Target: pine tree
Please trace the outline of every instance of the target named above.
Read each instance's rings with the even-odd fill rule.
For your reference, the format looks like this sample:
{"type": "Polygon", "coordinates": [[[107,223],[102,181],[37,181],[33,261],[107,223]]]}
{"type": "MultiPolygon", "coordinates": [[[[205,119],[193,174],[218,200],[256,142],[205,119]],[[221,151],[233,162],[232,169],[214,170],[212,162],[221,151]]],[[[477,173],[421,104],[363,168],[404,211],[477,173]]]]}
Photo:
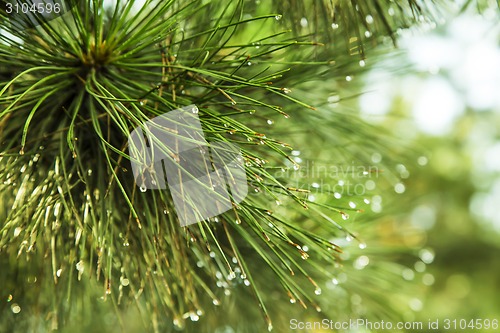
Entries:
{"type": "Polygon", "coordinates": [[[59,15],[15,14],[5,0],[0,15],[0,267],[0,303],[1,333],[51,330],[115,332],[155,331],[232,332],[289,331],[289,319],[348,318],[353,314],[374,318],[395,318],[401,315],[400,302],[388,296],[407,287],[396,277],[401,267],[388,259],[406,249],[364,245],[363,239],[375,231],[362,220],[379,225],[369,212],[368,193],[355,192],[371,176],[390,181],[394,176],[389,172],[379,175],[383,162],[372,168],[372,155],[382,153],[389,159],[399,153],[393,139],[374,126],[360,120],[355,110],[348,109],[349,97],[360,93],[356,79],[370,62],[370,53],[377,44],[396,44],[399,29],[435,20],[441,4],[412,0],[405,2],[308,0],[202,1],[88,1],[54,1],[62,5],[59,15]],[[130,132],[156,116],[194,103],[207,140],[231,143],[241,148],[250,192],[245,200],[220,216],[181,228],[169,191],[141,191],[134,182],[127,143],[130,132]],[[363,254],[369,252],[381,258],[380,263],[367,266],[363,254]],[[342,166],[342,174],[331,165],[342,166]],[[354,268],[344,262],[354,261],[354,268]]]}

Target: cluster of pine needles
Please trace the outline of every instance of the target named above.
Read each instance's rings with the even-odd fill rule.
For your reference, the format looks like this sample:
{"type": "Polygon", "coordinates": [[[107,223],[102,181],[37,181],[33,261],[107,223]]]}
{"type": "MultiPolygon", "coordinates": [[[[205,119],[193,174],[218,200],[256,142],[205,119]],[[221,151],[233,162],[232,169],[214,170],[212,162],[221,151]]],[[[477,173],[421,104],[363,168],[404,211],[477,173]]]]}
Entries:
{"type": "MultiPolygon", "coordinates": [[[[366,196],[341,196],[326,189],[312,197],[311,188],[292,184],[291,175],[302,167],[297,151],[328,151],[328,163],[356,160],[366,165],[373,151],[383,149],[375,140],[385,140],[353,113],[331,108],[326,98],[339,88],[334,83],[363,70],[368,49],[387,38],[395,42],[398,29],[432,18],[434,3],[421,1],[394,2],[370,1],[267,1],[175,0],[115,1],[62,1],[65,11],[56,17],[8,14],[4,5],[0,13],[0,263],[10,267],[0,273],[1,291],[0,317],[19,329],[41,327],[65,329],[73,319],[101,322],[96,311],[106,304],[134,318],[142,318],[141,326],[161,331],[181,328],[204,319],[209,332],[222,323],[236,301],[241,309],[255,308],[263,314],[266,328],[273,329],[272,317],[287,317],[282,301],[321,312],[318,297],[325,281],[337,276],[342,268],[342,249],[335,240],[359,237],[344,226],[359,213],[368,208],[366,196]],[[232,143],[241,148],[250,191],[248,197],[220,216],[186,227],[180,227],[169,191],[139,191],[133,179],[127,145],[130,132],[152,118],[193,103],[198,106],[200,120],[207,140],[232,143]],[[21,306],[27,319],[21,324],[9,310],[13,301],[21,306]]],[[[125,331],[132,328],[127,316],[117,316],[125,331]]],[[[315,184],[314,174],[301,180],[301,184],[315,184]]],[[[383,280],[383,271],[372,272],[372,280],[383,280]]],[[[258,327],[264,326],[252,317],[247,320],[258,327]]],[[[339,179],[326,180],[336,185],[339,179]]]]}

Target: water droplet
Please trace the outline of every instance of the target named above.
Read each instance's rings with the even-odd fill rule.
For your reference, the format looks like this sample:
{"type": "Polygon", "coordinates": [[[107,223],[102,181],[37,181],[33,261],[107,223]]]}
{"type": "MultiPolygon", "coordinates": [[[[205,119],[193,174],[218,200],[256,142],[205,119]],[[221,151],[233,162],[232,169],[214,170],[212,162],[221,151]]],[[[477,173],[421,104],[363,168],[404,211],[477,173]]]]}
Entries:
{"type": "Polygon", "coordinates": [[[21,312],[21,308],[17,303],[13,303],[11,306],[11,311],[15,314],[17,314],[21,312]]]}
{"type": "Polygon", "coordinates": [[[24,173],[26,170],[28,166],[25,164],[21,167],[20,172],[20,173],[24,173]]]}
{"type": "Polygon", "coordinates": [[[426,264],[421,261],[417,261],[414,265],[415,271],[422,273],[423,272],[426,270],[426,264]]]}
{"type": "Polygon", "coordinates": [[[310,185],[314,188],[320,188],[320,185],[318,183],[314,182],[310,185]]]}
{"type": "Polygon", "coordinates": [[[339,282],[336,278],[332,278],[332,282],[334,285],[338,285],[339,283],[339,282]]]}
{"type": "Polygon", "coordinates": [[[401,274],[404,280],[410,281],[414,279],[415,275],[414,271],[408,268],[407,268],[403,270],[402,270],[401,274]]]}
{"type": "Polygon", "coordinates": [[[269,323],[268,326],[268,330],[269,332],[273,330],[273,326],[272,323],[269,323]]]}
{"type": "Polygon", "coordinates": [[[290,303],[294,304],[295,302],[296,304],[296,299],[294,298],[290,298],[290,303]]]}
{"type": "Polygon", "coordinates": [[[360,270],[364,269],[369,263],[369,258],[366,256],[361,256],[357,258],[353,264],[354,268],[360,270]]]}
{"type": "Polygon", "coordinates": [[[300,168],[300,166],[296,164],[294,164],[293,169],[295,170],[299,170],[300,168]]]}
{"type": "Polygon", "coordinates": [[[420,259],[426,264],[431,264],[434,260],[434,253],[432,250],[428,249],[422,249],[421,251],[420,249],[419,255],[420,259]]]}
{"type": "Polygon", "coordinates": [[[24,155],[25,154],[24,149],[24,147],[20,149],[22,150],[19,151],[19,155],[24,155]]]}
{"type": "Polygon", "coordinates": [[[277,20],[281,20],[282,19],[282,15],[280,14],[278,15],[276,15],[275,18],[277,20]]]}
{"type": "Polygon", "coordinates": [[[244,283],[246,286],[250,286],[250,282],[247,278],[246,280],[245,278],[244,283]]]}
{"type": "Polygon", "coordinates": [[[337,199],[339,199],[343,196],[338,192],[335,192],[333,196],[337,199]]]}
{"type": "Polygon", "coordinates": [[[246,64],[249,66],[253,65],[252,64],[250,61],[246,64]]]}
{"type": "Polygon", "coordinates": [[[340,96],[338,95],[332,95],[328,97],[327,101],[332,104],[337,103],[340,101],[340,96]]]}
{"type": "Polygon", "coordinates": [[[184,322],[181,320],[177,318],[173,319],[173,322],[174,326],[180,329],[183,329],[184,327],[184,322]]]}
{"type": "Polygon", "coordinates": [[[367,30],[364,34],[366,38],[370,38],[372,35],[372,33],[371,32],[367,30]]]}
{"type": "Polygon", "coordinates": [[[16,227],[14,231],[14,237],[15,237],[19,236],[20,232],[21,234],[22,228],[20,227],[16,227]]]}
{"type": "Polygon", "coordinates": [[[248,113],[251,115],[255,114],[256,111],[254,110],[250,110],[248,113]]]}
{"type": "Polygon", "coordinates": [[[194,106],[191,108],[191,112],[194,114],[198,114],[199,112],[199,111],[198,107],[194,106]]]}
{"type": "Polygon", "coordinates": [[[367,15],[365,19],[367,20],[365,21],[369,24],[372,24],[374,21],[373,17],[371,15],[367,15]]]}
{"type": "Polygon", "coordinates": [[[332,29],[336,30],[337,29],[339,28],[339,25],[335,23],[332,23],[331,25],[332,29]]]}
{"type": "Polygon", "coordinates": [[[276,202],[276,205],[281,205],[281,201],[279,200],[274,201],[276,202]]]}
{"type": "Polygon", "coordinates": [[[423,307],[423,303],[421,300],[417,298],[414,298],[410,300],[408,304],[409,304],[409,306],[412,310],[417,312],[421,311],[423,307]]]}
{"type": "Polygon", "coordinates": [[[349,203],[349,207],[354,209],[355,207],[356,209],[356,204],[354,202],[350,201],[349,203]]]}
{"type": "Polygon", "coordinates": [[[81,273],[85,272],[84,271],[84,264],[82,260],[80,260],[76,265],[76,269],[81,273]]]}
{"type": "Polygon", "coordinates": [[[217,306],[221,305],[220,304],[220,301],[217,299],[213,299],[212,303],[217,306]]]}
{"type": "Polygon", "coordinates": [[[424,166],[427,165],[428,161],[428,158],[424,156],[420,156],[417,160],[417,161],[420,166],[424,166]]]}
{"type": "Polygon", "coordinates": [[[291,89],[287,88],[282,88],[281,90],[286,94],[287,94],[291,93],[291,89]]]}
{"type": "Polygon", "coordinates": [[[191,313],[190,316],[190,320],[195,322],[199,320],[199,316],[195,313],[191,313]]]}
{"type": "Polygon", "coordinates": [[[322,292],[321,287],[320,289],[319,287],[315,289],[315,294],[317,295],[321,295],[322,292]]]}
{"type": "Polygon", "coordinates": [[[422,278],[424,285],[429,286],[433,285],[435,281],[434,275],[430,274],[431,273],[426,273],[422,278]]]}
{"type": "Polygon", "coordinates": [[[359,246],[360,249],[365,249],[367,247],[366,243],[360,243],[359,246]]]}
{"type": "Polygon", "coordinates": [[[128,286],[130,282],[129,279],[126,278],[122,278],[121,281],[121,285],[126,287],[127,286],[128,286]]]}
{"type": "Polygon", "coordinates": [[[395,15],[395,11],[393,7],[390,7],[388,10],[388,14],[391,16],[394,16],[395,15]]]}
{"type": "Polygon", "coordinates": [[[62,270],[63,269],[58,269],[56,272],[56,276],[59,277],[61,276],[62,270]]]}
{"type": "Polygon", "coordinates": [[[352,81],[352,77],[348,75],[348,77],[347,75],[345,79],[347,79],[345,80],[349,82],[352,81]]]}
{"type": "Polygon", "coordinates": [[[354,238],[350,235],[347,235],[345,238],[347,242],[351,242],[353,239],[354,238]]]}
{"type": "Polygon", "coordinates": [[[88,169],[87,172],[88,176],[91,176],[93,171],[92,169],[88,169]]]}
{"type": "Polygon", "coordinates": [[[303,17],[302,19],[301,17],[300,23],[301,27],[305,28],[306,27],[308,26],[308,22],[307,18],[303,17]]]}
{"type": "Polygon", "coordinates": [[[346,212],[341,212],[341,216],[343,220],[345,220],[349,219],[349,214],[345,213],[346,212]]]}
{"type": "Polygon", "coordinates": [[[406,189],[404,184],[400,183],[397,183],[394,187],[395,192],[399,194],[400,194],[404,193],[406,189]]]}
{"type": "Polygon", "coordinates": [[[365,64],[365,60],[360,60],[359,63],[360,68],[361,67],[365,67],[366,63],[365,64]]]}
{"type": "Polygon", "coordinates": [[[146,188],[145,184],[142,184],[140,187],[140,191],[144,193],[145,192],[147,191],[147,186],[146,188]]]}

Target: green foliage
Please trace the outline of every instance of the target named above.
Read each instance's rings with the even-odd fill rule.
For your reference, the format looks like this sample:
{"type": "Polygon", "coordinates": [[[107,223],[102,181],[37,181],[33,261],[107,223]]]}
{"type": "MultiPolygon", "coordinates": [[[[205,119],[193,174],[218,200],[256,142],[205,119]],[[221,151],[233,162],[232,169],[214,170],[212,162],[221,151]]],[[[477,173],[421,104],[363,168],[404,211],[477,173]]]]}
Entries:
{"type": "MultiPolygon", "coordinates": [[[[286,330],[289,312],[281,306],[292,300],[296,317],[303,315],[301,307],[321,311],[318,297],[324,283],[341,273],[349,276],[350,282],[335,296],[346,299],[351,291],[365,285],[365,297],[374,301],[372,317],[390,315],[376,304],[388,302],[383,291],[395,287],[388,282],[378,291],[384,279],[401,269],[395,264],[376,266],[373,272],[342,269],[342,250],[337,243],[346,237],[357,238],[357,234],[346,229],[345,224],[363,210],[365,196],[345,195],[340,199],[332,197],[335,191],[326,189],[312,199],[310,183],[321,180],[310,174],[301,175],[296,187],[292,176],[300,164],[291,153],[292,148],[303,151],[303,157],[320,165],[351,163],[368,167],[373,151],[382,149],[374,141],[389,142],[388,138],[347,110],[336,110],[327,99],[342,90],[346,76],[356,74],[368,48],[386,35],[395,38],[395,31],[412,23],[428,11],[414,1],[389,6],[380,2],[322,1],[251,2],[245,1],[148,1],[137,11],[135,1],[119,1],[107,9],[100,0],[78,2],[69,12],[51,21],[10,23],[6,12],[0,12],[0,189],[0,263],[11,268],[1,273],[2,295],[9,303],[0,305],[1,320],[18,331],[56,329],[83,331],[95,327],[112,331],[118,322],[124,331],[147,329],[161,331],[183,328],[209,332],[229,324],[243,332],[272,328],[272,318],[276,318],[278,331],[286,330]],[[157,191],[139,192],[131,174],[127,142],[129,132],[153,117],[189,104],[197,104],[206,139],[235,143],[242,149],[249,184],[253,195],[215,219],[180,228],[169,192],[157,191]],[[10,312],[12,302],[22,303],[23,323],[10,312]],[[255,322],[256,312],[261,312],[267,325],[255,322]],[[245,321],[230,308],[251,314],[245,321]],[[113,307],[120,316],[99,316],[100,312],[108,313],[113,307]],[[72,325],[91,318],[89,326],[72,325]],[[300,12],[309,15],[309,21],[301,21],[300,12]],[[364,280],[371,275],[374,286],[364,280]]],[[[344,316],[350,312],[345,302],[334,305],[327,301],[328,315],[344,316]]],[[[337,175],[326,179],[333,187],[340,180],[337,175]]],[[[362,176],[354,176],[353,185],[364,180],[362,176]]],[[[314,311],[307,316],[320,316],[314,311]]]]}

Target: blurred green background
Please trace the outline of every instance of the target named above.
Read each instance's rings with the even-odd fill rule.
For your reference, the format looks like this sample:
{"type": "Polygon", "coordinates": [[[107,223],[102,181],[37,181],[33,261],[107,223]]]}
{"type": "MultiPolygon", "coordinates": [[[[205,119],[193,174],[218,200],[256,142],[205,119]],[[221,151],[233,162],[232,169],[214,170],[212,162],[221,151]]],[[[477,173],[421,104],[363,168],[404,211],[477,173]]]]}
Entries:
{"type": "MultiPolygon", "coordinates": [[[[444,320],[499,319],[500,315],[500,215],[498,208],[500,201],[500,89],[500,26],[497,12],[491,11],[482,16],[468,13],[450,17],[437,28],[433,27],[403,32],[400,53],[381,58],[364,77],[365,90],[374,90],[355,100],[364,118],[381,124],[412,147],[413,160],[395,167],[403,177],[404,191],[397,202],[399,214],[395,217],[398,227],[405,225],[421,233],[421,241],[426,251],[420,254],[423,262],[409,263],[405,278],[422,285],[419,300],[411,304],[417,321],[439,320],[443,324],[444,320]],[[406,73],[400,70],[408,65],[406,73]]],[[[455,328],[451,331],[497,331],[493,329],[478,330],[468,326],[455,328]]]]}

